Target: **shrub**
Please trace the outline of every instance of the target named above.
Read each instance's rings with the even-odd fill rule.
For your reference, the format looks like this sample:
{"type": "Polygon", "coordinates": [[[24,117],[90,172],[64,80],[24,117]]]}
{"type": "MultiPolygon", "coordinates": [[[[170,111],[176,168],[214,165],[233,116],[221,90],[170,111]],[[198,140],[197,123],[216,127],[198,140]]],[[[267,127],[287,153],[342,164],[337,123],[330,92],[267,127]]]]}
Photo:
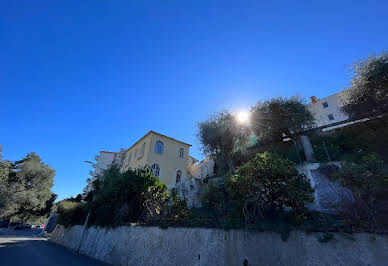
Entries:
{"type": "Polygon", "coordinates": [[[261,154],[257,154],[252,160],[238,168],[236,174],[230,179],[228,184],[231,197],[233,201],[243,213],[244,217],[247,222],[254,222],[258,218],[263,216],[263,212],[282,210],[288,207],[295,209],[293,210],[303,209],[307,203],[313,202],[313,190],[306,176],[297,172],[294,163],[277,155],[266,152],[261,154]]]}
{"type": "Polygon", "coordinates": [[[173,189],[170,197],[170,201],[168,206],[167,209],[166,218],[169,224],[170,225],[174,226],[178,226],[187,225],[188,221],[191,216],[191,211],[188,207],[186,198],[182,199],[181,199],[179,195],[175,189],[173,189]]]}
{"type": "Polygon", "coordinates": [[[71,200],[66,199],[61,201],[60,201],[56,204],[57,206],[58,220],[58,224],[60,224],[66,226],[82,224],[84,223],[87,215],[88,210],[86,205],[80,202],[73,201],[71,200]]]}
{"type": "Polygon", "coordinates": [[[210,211],[211,215],[211,217],[217,220],[221,218],[224,212],[224,201],[225,195],[223,191],[218,187],[212,183],[210,183],[206,189],[201,199],[201,202],[203,207],[210,211]]]}
{"type": "Polygon", "coordinates": [[[375,153],[371,153],[363,156],[358,161],[354,162],[345,162],[342,169],[332,176],[333,179],[338,181],[344,186],[350,189],[353,193],[356,198],[361,199],[368,201],[374,201],[377,194],[380,190],[386,188],[385,180],[386,176],[384,172],[384,162],[379,155],[375,153]]]}
{"type": "Polygon", "coordinates": [[[332,179],[338,181],[342,185],[348,188],[352,191],[355,198],[354,200],[345,200],[341,207],[340,213],[348,226],[355,228],[362,228],[373,229],[381,226],[386,216],[387,211],[384,207],[384,203],[388,190],[387,174],[384,171],[384,162],[378,154],[374,153],[369,153],[354,161],[345,162],[342,169],[332,176],[332,179]]]}
{"type": "Polygon", "coordinates": [[[100,181],[95,184],[94,199],[92,206],[93,211],[90,223],[103,226],[116,226],[138,222],[146,222],[157,219],[157,216],[160,216],[168,201],[169,196],[166,184],[162,183],[158,178],[152,175],[149,171],[143,170],[131,170],[121,173],[118,167],[114,166],[105,171],[100,181]]]}

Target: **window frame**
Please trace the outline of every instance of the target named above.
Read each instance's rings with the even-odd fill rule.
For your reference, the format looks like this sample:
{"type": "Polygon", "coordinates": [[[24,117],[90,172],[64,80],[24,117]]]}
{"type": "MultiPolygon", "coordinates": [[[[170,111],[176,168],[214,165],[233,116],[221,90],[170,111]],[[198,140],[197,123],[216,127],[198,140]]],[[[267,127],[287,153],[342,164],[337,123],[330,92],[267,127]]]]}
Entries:
{"type": "Polygon", "coordinates": [[[327,115],[327,116],[330,122],[331,121],[335,120],[335,118],[333,114],[331,113],[327,115]]]}
{"type": "Polygon", "coordinates": [[[176,184],[181,182],[182,178],[182,173],[183,173],[181,169],[178,169],[176,172],[175,180],[176,182],[175,181],[176,184]],[[179,173],[179,177],[178,175],[179,173]]]}
{"type": "Polygon", "coordinates": [[[138,158],[139,159],[143,157],[145,152],[146,144],[146,143],[145,141],[142,145],[140,152],[140,154],[138,158]]]}
{"type": "Polygon", "coordinates": [[[184,148],[180,148],[179,151],[179,158],[184,158],[184,151],[185,153],[184,148]]]}
{"type": "Polygon", "coordinates": [[[328,108],[328,103],[329,102],[326,101],[322,102],[323,109],[324,108],[328,108]]]}
{"type": "Polygon", "coordinates": [[[156,141],[155,142],[154,149],[154,153],[161,154],[165,153],[164,152],[164,145],[162,141],[158,140],[156,141]]]}
{"type": "Polygon", "coordinates": [[[153,165],[152,163],[151,169],[151,173],[156,177],[160,178],[161,173],[161,169],[159,165],[160,164],[155,163],[153,165]]]}

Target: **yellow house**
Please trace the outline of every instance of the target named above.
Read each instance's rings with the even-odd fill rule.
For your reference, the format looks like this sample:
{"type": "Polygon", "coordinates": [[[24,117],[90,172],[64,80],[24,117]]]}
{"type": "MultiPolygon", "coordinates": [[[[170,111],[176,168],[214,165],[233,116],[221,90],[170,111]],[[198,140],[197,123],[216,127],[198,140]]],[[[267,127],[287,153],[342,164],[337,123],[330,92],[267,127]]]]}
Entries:
{"type": "Polygon", "coordinates": [[[126,152],[125,159],[121,170],[136,169],[146,167],[150,167],[150,168],[154,175],[159,177],[161,181],[167,184],[168,188],[172,188],[176,186],[176,184],[187,178],[189,165],[194,163],[196,161],[193,157],[189,156],[189,149],[191,145],[186,143],[150,130],[149,132],[129,148],[126,152]]]}

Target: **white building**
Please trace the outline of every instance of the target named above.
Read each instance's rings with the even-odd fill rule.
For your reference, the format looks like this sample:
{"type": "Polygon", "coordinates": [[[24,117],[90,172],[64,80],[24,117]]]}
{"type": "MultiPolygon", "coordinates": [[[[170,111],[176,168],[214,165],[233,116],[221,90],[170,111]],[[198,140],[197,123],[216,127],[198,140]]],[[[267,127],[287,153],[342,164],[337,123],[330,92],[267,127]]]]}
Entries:
{"type": "Polygon", "coordinates": [[[118,152],[102,151],[101,150],[99,155],[95,156],[95,159],[96,163],[92,164],[94,171],[90,171],[89,175],[90,174],[91,178],[88,178],[87,183],[88,183],[85,189],[84,190],[84,195],[91,191],[92,187],[92,183],[100,176],[103,174],[103,171],[108,169],[111,165],[115,164],[119,166],[121,165],[122,159],[122,153],[118,152]]]}
{"type": "Polygon", "coordinates": [[[342,104],[340,98],[341,92],[334,94],[318,100],[315,96],[310,96],[311,102],[307,105],[307,109],[314,115],[315,119],[316,127],[325,127],[324,131],[325,130],[329,130],[337,127],[341,127],[347,125],[346,121],[350,118],[346,114],[341,111],[342,104]],[[333,124],[333,128],[329,126],[333,124]]]}
{"type": "Polygon", "coordinates": [[[100,155],[95,156],[95,159],[96,163],[92,165],[95,170],[90,173],[91,176],[97,176],[102,174],[104,170],[108,169],[110,166],[114,164],[119,165],[121,164],[121,159],[122,155],[120,152],[100,151],[100,155]]]}

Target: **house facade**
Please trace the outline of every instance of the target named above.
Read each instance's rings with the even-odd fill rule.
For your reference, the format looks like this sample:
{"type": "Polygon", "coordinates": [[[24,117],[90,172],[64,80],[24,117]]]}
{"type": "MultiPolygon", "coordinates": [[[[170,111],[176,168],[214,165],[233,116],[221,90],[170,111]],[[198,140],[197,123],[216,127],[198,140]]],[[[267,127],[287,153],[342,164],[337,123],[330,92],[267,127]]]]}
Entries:
{"type": "Polygon", "coordinates": [[[341,111],[342,105],[340,98],[341,96],[341,92],[334,94],[318,100],[315,96],[310,96],[311,102],[307,105],[307,109],[313,114],[315,119],[316,127],[327,127],[333,124],[337,125],[348,120],[350,118],[346,114],[341,111]]]}
{"type": "Polygon", "coordinates": [[[150,131],[128,149],[125,154],[125,158],[121,169],[123,171],[131,169],[149,168],[155,176],[159,177],[162,182],[166,183],[169,189],[174,187],[188,177],[189,173],[188,169],[190,164],[196,161],[193,157],[189,156],[189,150],[191,145],[186,143],[164,135],[153,131],[150,131]]]}

